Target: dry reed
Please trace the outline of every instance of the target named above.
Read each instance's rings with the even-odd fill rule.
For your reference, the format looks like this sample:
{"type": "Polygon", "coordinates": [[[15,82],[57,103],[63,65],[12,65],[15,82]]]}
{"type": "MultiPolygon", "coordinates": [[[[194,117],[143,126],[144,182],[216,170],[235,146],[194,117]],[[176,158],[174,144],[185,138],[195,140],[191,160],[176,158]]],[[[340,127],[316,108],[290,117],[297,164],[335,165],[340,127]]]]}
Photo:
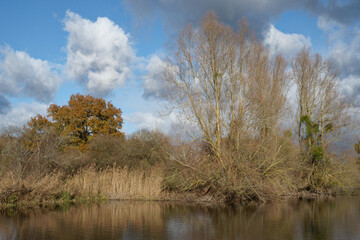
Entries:
{"type": "Polygon", "coordinates": [[[66,191],[75,195],[84,196],[104,196],[108,199],[157,199],[161,198],[163,174],[160,168],[154,168],[148,171],[136,170],[129,171],[127,168],[121,168],[116,166],[105,168],[104,170],[98,171],[92,166],[90,166],[81,170],[73,177],[68,180],[65,185],[65,191],[66,191]]]}
{"type": "Polygon", "coordinates": [[[34,206],[54,206],[64,203],[75,202],[79,199],[87,200],[88,199],[102,198],[114,200],[127,199],[142,199],[146,200],[155,199],[159,199],[163,196],[162,189],[163,174],[161,168],[154,168],[148,171],[134,170],[131,171],[126,168],[122,168],[115,166],[106,168],[102,170],[97,170],[93,165],[80,170],[72,176],[64,177],[63,173],[57,172],[40,177],[29,176],[20,180],[16,178],[10,173],[0,178],[0,208],[4,208],[18,206],[24,206],[29,207],[34,206]]]}

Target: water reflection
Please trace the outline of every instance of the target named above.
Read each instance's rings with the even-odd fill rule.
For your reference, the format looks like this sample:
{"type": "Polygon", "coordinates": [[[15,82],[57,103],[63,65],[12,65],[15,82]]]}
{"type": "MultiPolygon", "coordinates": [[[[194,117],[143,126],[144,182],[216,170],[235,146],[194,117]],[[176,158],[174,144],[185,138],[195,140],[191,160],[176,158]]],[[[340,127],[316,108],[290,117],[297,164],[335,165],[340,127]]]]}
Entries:
{"type": "Polygon", "coordinates": [[[336,239],[360,239],[360,197],[351,197],[327,200],[299,201],[285,204],[269,205],[257,208],[241,207],[234,208],[226,207],[210,207],[195,205],[172,203],[142,202],[113,202],[105,204],[74,207],[62,212],[33,213],[25,217],[18,216],[10,218],[0,215],[0,239],[148,239],[269,239],[315,239],[319,240],[336,239]]]}

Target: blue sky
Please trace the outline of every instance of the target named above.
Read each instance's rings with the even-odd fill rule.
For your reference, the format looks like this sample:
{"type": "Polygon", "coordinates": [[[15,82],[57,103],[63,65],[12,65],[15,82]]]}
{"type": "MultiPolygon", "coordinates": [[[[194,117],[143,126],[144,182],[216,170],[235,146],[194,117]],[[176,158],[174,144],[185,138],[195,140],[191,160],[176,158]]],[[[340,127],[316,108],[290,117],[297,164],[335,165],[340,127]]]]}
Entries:
{"type": "Polygon", "coordinates": [[[350,96],[355,102],[359,102],[360,82],[360,1],[356,0],[335,1],[301,0],[255,0],[251,1],[239,0],[116,0],[101,1],[95,0],[61,1],[47,0],[0,0],[0,128],[12,125],[22,125],[37,113],[46,114],[46,107],[52,103],[61,105],[66,104],[71,94],[76,93],[90,94],[110,100],[123,111],[125,132],[129,133],[141,128],[157,128],[168,132],[176,116],[161,116],[164,103],[160,97],[161,85],[158,75],[168,44],[187,23],[195,24],[206,11],[213,9],[224,23],[235,26],[239,19],[246,16],[251,26],[272,54],[282,53],[289,61],[303,47],[311,47],[312,51],[320,53],[334,62],[340,70],[340,91],[344,94],[350,96]]]}

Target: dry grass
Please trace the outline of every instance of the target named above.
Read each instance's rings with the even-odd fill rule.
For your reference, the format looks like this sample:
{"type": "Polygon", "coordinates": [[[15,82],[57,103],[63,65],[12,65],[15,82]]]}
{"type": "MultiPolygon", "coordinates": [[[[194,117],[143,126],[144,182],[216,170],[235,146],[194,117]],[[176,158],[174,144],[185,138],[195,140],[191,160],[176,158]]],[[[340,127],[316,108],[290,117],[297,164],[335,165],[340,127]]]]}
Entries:
{"type": "Polygon", "coordinates": [[[177,192],[196,192],[200,196],[206,195],[209,197],[230,203],[255,201],[260,202],[265,202],[292,197],[296,195],[299,188],[305,185],[306,179],[304,179],[308,171],[306,163],[302,159],[297,147],[292,142],[287,139],[279,139],[277,142],[270,138],[256,141],[247,141],[242,144],[238,152],[232,152],[231,157],[226,158],[226,164],[224,169],[205,155],[189,159],[190,154],[178,156],[173,156],[176,160],[175,170],[170,171],[169,175],[166,179],[165,183],[169,190],[177,192]]]}
{"type": "Polygon", "coordinates": [[[136,170],[130,171],[126,168],[122,168],[115,166],[101,170],[97,170],[92,165],[79,171],[72,176],[64,177],[63,173],[57,172],[40,177],[35,177],[29,176],[26,178],[19,180],[10,173],[0,178],[0,208],[16,207],[21,206],[29,207],[44,206],[51,207],[56,205],[67,204],[71,202],[75,202],[79,199],[85,200],[102,198],[109,199],[142,199],[146,200],[155,199],[159,199],[163,196],[162,189],[163,174],[161,168],[154,168],[148,171],[144,171],[136,170]]]}
{"type": "Polygon", "coordinates": [[[104,196],[109,199],[161,199],[163,174],[161,168],[154,168],[146,172],[141,170],[136,170],[130,171],[126,168],[113,167],[109,167],[101,171],[96,171],[95,167],[91,166],[81,170],[73,177],[68,180],[65,185],[65,191],[66,191],[75,195],[84,196],[104,196]]]}
{"type": "Polygon", "coordinates": [[[60,197],[63,190],[63,182],[61,173],[54,173],[46,175],[40,178],[31,176],[28,176],[27,178],[19,180],[10,173],[0,178],[0,209],[3,209],[17,207],[27,207],[48,206],[52,206],[63,203],[65,199],[63,199],[60,197]]]}

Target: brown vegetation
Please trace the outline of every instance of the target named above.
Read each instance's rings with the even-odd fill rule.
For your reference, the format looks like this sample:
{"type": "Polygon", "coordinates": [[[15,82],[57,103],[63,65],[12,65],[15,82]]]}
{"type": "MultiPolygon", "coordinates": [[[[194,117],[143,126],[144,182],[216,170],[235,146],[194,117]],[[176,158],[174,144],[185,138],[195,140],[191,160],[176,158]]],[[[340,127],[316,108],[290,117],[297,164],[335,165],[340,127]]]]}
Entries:
{"type": "MultiPolygon", "coordinates": [[[[349,158],[341,158],[331,150],[331,146],[348,127],[351,122],[349,111],[350,106],[338,92],[336,86],[336,72],[332,64],[306,49],[302,50],[291,63],[292,71],[287,71],[288,63],[280,56],[272,57],[259,40],[249,34],[247,22],[242,21],[237,32],[219,22],[214,13],[208,13],[201,21],[196,30],[189,26],[180,34],[175,55],[168,57],[174,61],[169,62],[163,76],[169,88],[167,99],[169,105],[184,117],[195,134],[193,142],[178,141],[158,131],[141,130],[125,137],[121,130],[122,123],[121,110],[104,100],[78,94],[71,97],[68,105],[62,106],[50,105],[48,118],[39,115],[31,120],[24,129],[9,129],[0,136],[0,199],[2,204],[18,205],[34,202],[39,205],[64,201],[72,202],[79,198],[136,199],[162,199],[181,195],[185,199],[194,199],[226,202],[231,203],[253,201],[265,202],[309,192],[317,194],[330,194],[338,190],[359,186],[359,173],[354,161],[349,158]],[[293,81],[296,85],[297,95],[296,117],[291,124],[288,100],[288,88],[293,81]],[[285,130],[280,124],[285,121],[294,127],[285,130]]],[[[359,153],[359,147],[355,144],[355,150],[359,153]]]]}
{"type": "Polygon", "coordinates": [[[176,181],[179,189],[187,190],[197,188],[211,189],[229,201],[236,199],[265,201],[304,190],[319,193],[327,193],[333,189],[343,187],[350,182],[349,178],[357,178],[359,174],[352,171],[353,165],[338,158],[329,148],[351,124],[350,105],[337,89],[337,73],[333,65],[318,54],[312,55],[309,49],[303,49],[293,60],[291,65],[292,71],[285,70],[288,65],[282,56],[271,57],[268,51],[259,40],[249,34],[247,23],[243,19],[237,32],[219,22],[215,14],[211,12],[204,16],[195,30],[190,24],[179,36],[176,50],[170,57],[164,75],[164,79],[168,85],[168,100],[172,108],[184,115],[186,120],[192,123],[190,127],[195,129],[194,133],[201,133],[194,136],[205,147],[202,155],[195,159],[174,157],[186,171],[178,171],[181,178],[176,181]],[[297,102],[297,115],[291,124],[288,104],[288,88],[293,81],[297,90],[297,98],[292,96],[297,102]],[[284,121],[294,126],[289,129],[281,129],[279,125],[284,121]],[[298,126],[297,132],[293,127],[298,126]]]}
{"type": "Polygon", "coordinates": [[[155,168],[147,172],[140,170],[129,171],[128,169],[115,166],[100,170],[96,170],[94,167],[90,166],[80,170],[73,175],[66,175],[59,172],[55,172],[41,177],[35,176],[29,176],[19,181],[10,173],[0,178],[0,209],[17,207],[18,208],[31,207],[48,207],[52,208],[58,206],[66,205],[79,202],[105,199],[112,200],[138,199],[149,200],[157,200],[166,197],[162,191],[162,170],[155,168]]]}
{"type": "Polygon", "coordinates": [[[52,206],[65,203],[77,202],[81,199],[161,199],[168,196],[163,191],[164,169],[162,165],[164,160],[165,148],[170,145],[166,137],[158,132],[141,131],[136,133],[127,140],[120,136],[102,135],[96,136],[88,146],[86,151],[81,148],[63,148],[64,141],[61,137],[55,138],[51,132],[43,132],[44,141],[39,141],[29,149],[26,139],[28,132],[21,129],[14,129],[2,135],[0,147],[1,152],[0,183],[0,200],[2,207],[37,206],[52,206]]]}

